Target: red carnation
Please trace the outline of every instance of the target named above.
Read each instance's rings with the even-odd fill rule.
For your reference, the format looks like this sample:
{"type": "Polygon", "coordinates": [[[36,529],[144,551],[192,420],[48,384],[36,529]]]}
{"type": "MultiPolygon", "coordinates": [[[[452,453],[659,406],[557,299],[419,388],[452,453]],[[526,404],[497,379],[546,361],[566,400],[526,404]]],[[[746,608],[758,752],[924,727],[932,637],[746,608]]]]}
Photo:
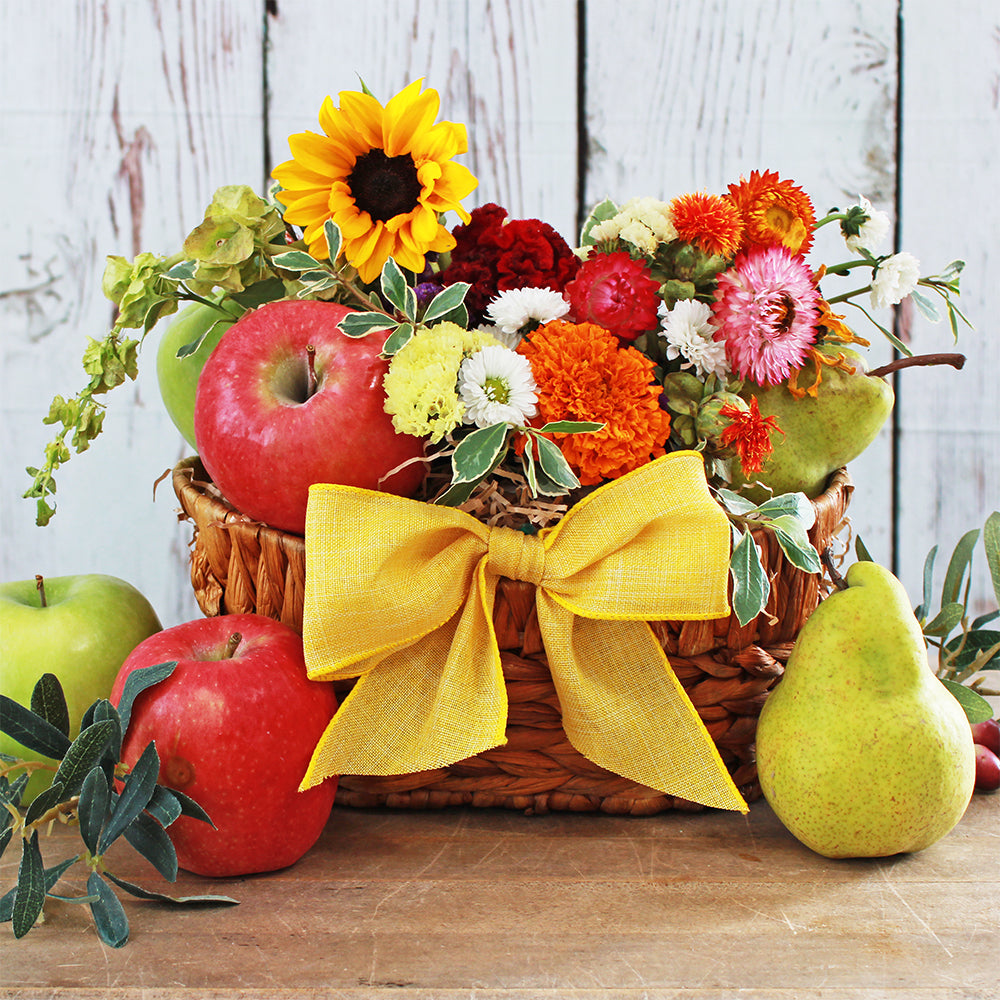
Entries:
{"type": "Polygon", "coordinates": [[[492,202],[472,211],[470,222],[452,230],[457,241],[448,266],[441,274],[442,284],[449,285],[461,280],[472,285],[465,300],[472,324],[484,320],[487,306],[499,291],[528,287],[546,287],[559,292],[572,278],[581,264],[566,242],[553,227],[537,219],[506,220],[507,211],[492,202]]]}
{"type": "Polygon", "coordinates": [[[592,253],[580,268],[575,279],[565,286],[564,293],[570,303],[570,315],[575,323],[589,322],[600,326],[616,335],[621,341],[631,341],[642,333],[656,328],[658,324],[659,285],[643,262],[632,259],[627,252],[618,251],[609,254],[592,253]]]}

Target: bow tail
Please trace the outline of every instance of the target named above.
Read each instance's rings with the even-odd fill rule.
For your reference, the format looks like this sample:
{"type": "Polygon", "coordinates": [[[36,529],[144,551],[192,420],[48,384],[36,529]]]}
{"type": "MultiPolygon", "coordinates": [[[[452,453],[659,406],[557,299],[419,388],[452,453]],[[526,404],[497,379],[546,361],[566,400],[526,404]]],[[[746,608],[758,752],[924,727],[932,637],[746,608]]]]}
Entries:
{"type": "Polygon", "coordinates": [[[736,787],[711,738],[646,622],[590,619],[577,616],[539,592],[539,619],[549,663],[561,704],[564,730],[573,746],[588,759],[621,776],[672,795],[709,806],[747,812],[747,805],[736,787]]]}
{"type": "Polygon", "coordinates": [[[335,774],[400,775],[442,767],[506,743],[507,698],[500,660],[490,618],[493,596],[480,566],[468,600],[448,622],[400,650],[361,666],[359,680],[339,707],[317,746],[300,787],[304,790],[335,774]]]}

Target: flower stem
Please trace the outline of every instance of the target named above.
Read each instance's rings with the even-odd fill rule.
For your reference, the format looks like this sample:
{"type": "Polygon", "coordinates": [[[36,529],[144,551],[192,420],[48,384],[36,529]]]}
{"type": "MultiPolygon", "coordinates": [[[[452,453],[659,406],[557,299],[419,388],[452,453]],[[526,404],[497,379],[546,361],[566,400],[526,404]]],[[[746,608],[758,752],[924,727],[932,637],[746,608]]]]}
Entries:
{"type": "Polygon", "coordinates": [[[872,285],[870,284],[863,287],[858,288],[848,292],[842,293],[826,300],[828,304],[832,305],[844,301],[846,301],[858,295],[872,291],[872,285]]]}

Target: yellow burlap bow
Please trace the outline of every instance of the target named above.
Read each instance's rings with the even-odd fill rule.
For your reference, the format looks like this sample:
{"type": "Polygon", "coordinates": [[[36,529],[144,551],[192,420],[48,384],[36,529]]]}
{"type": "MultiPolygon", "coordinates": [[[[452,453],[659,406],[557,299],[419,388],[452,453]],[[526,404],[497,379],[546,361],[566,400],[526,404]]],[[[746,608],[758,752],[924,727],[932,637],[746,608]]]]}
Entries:
{"type": "Polygon", "coordinates": [[[568,739],[586,758],[628,779],[689,800],[720,808],[747,810],[710,737],[666,659],[648,621],[715,618],[727,615],[728,520],[708,492],[701,455],[676,451],[602,487],[571,508],[559,523],[534,535],[486,525],[462,511],[350,487],[321,484],[310,489],[306,529],[306,580],[303,632],[307,668],[312,679],[359,678],[319,742],[301,786],[307,788],[335,774],[396,775],[442,767],[505,743],[507,695],[491,616],[499,577],[534,583],[539,624],[568,739]]]}

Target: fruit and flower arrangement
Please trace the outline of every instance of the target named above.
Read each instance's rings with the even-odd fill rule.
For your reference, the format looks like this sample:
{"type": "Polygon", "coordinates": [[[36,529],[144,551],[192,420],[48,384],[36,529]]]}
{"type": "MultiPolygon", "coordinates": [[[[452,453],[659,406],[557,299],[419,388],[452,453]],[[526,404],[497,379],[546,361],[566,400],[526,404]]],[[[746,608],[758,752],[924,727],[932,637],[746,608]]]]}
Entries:
{"type": "MultiPolygon", "coordinates": [[[[139,347],[153,328],[165,327],[157,362],[164,403],[221,496],[248,519],[306,539],[310,559],[304,653],[326,719],[302,730],[316,749],[298,797],[321,795],[298,850],[308,850],[322,826],[355,731],[392,729],[377,718],[396,684],[410,700],[445,631],[489,660],[489,613],[501,575],[536,583],[545,642],[575,648],[551,658],[575,683],[559,690],[572,735],[598,763],[615,759],[581,721],[592,706],[575,658],[645,656],[649,619],[735,617],[742,626],[766,611],[771,584],[752,531],[768,531],[788,562],[807,575],[829,571],[837,584],[799,661],[827,656],[823,628],[876,627],[840,591],[904,622],[896,638],[926,688],[925,635],[937,638],[947,678],[983,723],[983,707],[966,681],[998,663],[998,636],[984,627],[995,615],[969,623],[959,589],[975,537],[952,560],[939,615],[929,616],[929,594],[916,619],[877,565],[840,581],[831,557],[810,543],[814,498],[874,440],[894,404],[888,373],[914,364],[963,364],[958,353],[915,357],[878,316],[905,298],[958,336],[960,260],[929,276],[907,252],[883,253],[890,221],[865,198],[821,216],[802,187],[767,168],[733,180],[725,192],[606,200],[593,208],[573,246],[542,219],[514,218],[498,203],[464,208],[478,181],[456,158],[468,150],[464,125],[438,120],[439,95],[416,80],[383,105],[365,89],[322,102],[319,132],[296,134],[265,198],[243,185],[221,187],[177,254],[109,258],[102,286],[119,311],[112,330],[85,350],[86,387],[72,398],[55,397],[45,421],[58,429],[25,496],[36,499],[38,524],[49,522],[57,469],[101,433],[104,394],[136,375],[139,347]],[[442,596],[451,577],[476,596],[404,634],[378,619],[418,575],[442,596]],[[891,341],[897,360],[869,371],[855,316],[891,341]],[[338,710],[330,683],[347,660],[377,663],[338,710]],[[809,258],[818,230],[835,225],[843,236],[844,259],[818,265],[809,258]],[[666,586],[692,589],[685,604],[661,603],[666,586]],[[408,564],[393,576],[381,561],[405,550],[408,564]],[[540,552],[562,575],[547,591],[540,552]],[[354,707],[361,687],[378,693],[366,712],[354,707]],[[636,597],[633,609],[621,611],[618,591],[636,597]],[[607,617],[616,631],[580,624],[607,617]],[[610,595],[588,606],[587,588],[610,595]],[[335,603],[337,629],[321,617],[335,603]]],[[[285,664],[297,655],[248,616],[222,616],[210,637],[159,634],[145,640],[73,742],[54,680],[45,680],[29,710],[3,703],[23,744],[62,761],[43,802],[18,813],[22,786],[3,777],[2,793],[25,834],[26,886],[9,898],[18,934],[29,929],[62,869],[41,866],[36,825],[53,812],[78,816],[92,873],[88,896],[104,940],[123,944],[120,908],[108,900],[111,884],[134,891],[100,866],[105,848],[122,834],[174,873],[178,859],[160,835],[177,819],[183,866],[210,874],[233,872],[214,846],[200,847],[208,816],[195,800],[202,758],[155,759],[156,724],[128,725],[159,690],[166,704],[197,662],[226,664],[247,634],[285,664]]],[[[958,768],[942,823],[905,844],[850,844],[841,854],[917,849],[957,823],[971,792],[973,751],[965,714],[935,679],[931,698],[951,746],[938,765],[958,768]]],[[[456,761],[503,740],[490,719],[475,722],[466,702],[446,725],[473,732],[451,755],[456,761]]],[[[435,766],[420,746],[373,763],[375,775],[435,766]]],[[[1000,515],[991,516],[983,536],[995,586],[1000,594],[1000,515]]],[[[777,700],[764,736],[768,763],[789,745],[777,700]]],[[[456,700],[480,695],[487,682],[455,671],[456,700]]],[[[778,686],[785,703],[818,692],[806,678],[778,686]]],[[[278,697],[301,714],[310,697],[299,692],[278,697]]],[[[721,794],[701,801],[737,809],[743,800],[721,794]]],[[[219,799],[220,828],[234,806],[219,799]]]]}

